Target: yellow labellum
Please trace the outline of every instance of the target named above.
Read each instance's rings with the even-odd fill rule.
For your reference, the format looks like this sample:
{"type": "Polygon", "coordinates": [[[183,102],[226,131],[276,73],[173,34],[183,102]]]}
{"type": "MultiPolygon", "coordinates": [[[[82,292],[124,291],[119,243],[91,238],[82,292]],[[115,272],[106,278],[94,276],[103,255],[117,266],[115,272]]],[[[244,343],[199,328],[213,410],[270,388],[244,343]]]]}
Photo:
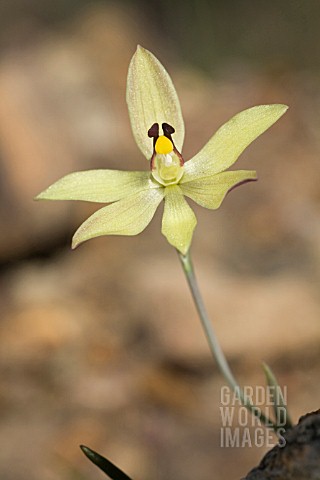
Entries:
{"type": "Polygon", "coordinates": [[[161,136],[159,136],[157,140],[155,145],[155,149],[156,153],[165,155],[171,153],[173,150],[173,144],[170,139],[163,135],[161,136]]]}

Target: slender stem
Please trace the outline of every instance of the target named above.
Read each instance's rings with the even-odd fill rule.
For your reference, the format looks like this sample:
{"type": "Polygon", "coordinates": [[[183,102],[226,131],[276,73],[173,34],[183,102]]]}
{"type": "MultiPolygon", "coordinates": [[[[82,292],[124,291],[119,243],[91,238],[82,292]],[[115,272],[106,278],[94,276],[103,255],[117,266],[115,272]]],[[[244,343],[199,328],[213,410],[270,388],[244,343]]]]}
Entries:
{"type": "Polygon", "coordinates": [[[230,368],[226,358],[222,350],[208,315],[198,287],[189,251],[185,256],[178,251],[179,256],[191,293],[200,318],[208,343],[212,354],[215,359],[222,374],[243,405],[254,415],[260,419],[265,425],[277,431],[277,427],[272,420],[265,416],[258,407],[254,406],[249,398],[246,396],[236,380],[230,368]]]}

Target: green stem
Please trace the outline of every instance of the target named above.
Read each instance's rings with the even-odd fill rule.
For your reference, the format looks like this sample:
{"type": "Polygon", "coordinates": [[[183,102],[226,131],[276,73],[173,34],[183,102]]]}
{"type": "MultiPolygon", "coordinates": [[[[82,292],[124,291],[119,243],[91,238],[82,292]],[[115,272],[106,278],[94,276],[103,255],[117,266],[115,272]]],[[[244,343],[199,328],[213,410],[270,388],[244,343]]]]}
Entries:
{"type": "Polygon", "coordinates": [[[263,414],[259,408],[254,406],[248,397],[247,398],[236,380],[231,370],[214,331],[212,324],[209,318],[203,301],[198,286],[189,252],[185,255],[178,252],[181,263],[197,310],[207,339],[211,352],[216,361],[219,368],[222,374],[243,405],[254,415],[260,419],[267,427],[271,427],[276,432],[278,427],[267,417],[263,414]]]}

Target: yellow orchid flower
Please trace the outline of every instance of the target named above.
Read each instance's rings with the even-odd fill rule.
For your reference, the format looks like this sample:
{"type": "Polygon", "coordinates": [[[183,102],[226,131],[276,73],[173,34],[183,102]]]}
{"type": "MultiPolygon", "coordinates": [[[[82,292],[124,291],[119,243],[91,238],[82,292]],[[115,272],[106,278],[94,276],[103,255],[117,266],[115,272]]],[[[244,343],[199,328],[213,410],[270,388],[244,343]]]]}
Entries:
{"type": "Polygon", "coordinates": [[[127,86],[127,101],[132,130],[136,142],[142,153],[150,162],[149,171],[91,170],[72,173],[62,178],[38,195],[35,199],[58,200],[80,200],[110,204],[100,209],[87,219],[74,234],[72,245],[73,249],[86,240],[103,235],[136,235],[143,231],[151,221],[159,204],[164,200],[164,212],[162,220],[162,231],[169,243],[185,256],[191,244],[193,232],[197,222],[194,214],[184,197],[188,197],[205,208],[217,209],[230,189],[238,185],[256,179],[256,172],[243,170],[235,171],[225,171],[235,162],[246,147],[280,118],[287,111],[287,106],[281,104],[256,106],[239,113],[220,128],[203,148],[192,158],[185,162],[181,153],[184,139],[184,124],[179,101],[171,79],[162,65],[152,53],[138,45],[129,67],[127,86]]]}

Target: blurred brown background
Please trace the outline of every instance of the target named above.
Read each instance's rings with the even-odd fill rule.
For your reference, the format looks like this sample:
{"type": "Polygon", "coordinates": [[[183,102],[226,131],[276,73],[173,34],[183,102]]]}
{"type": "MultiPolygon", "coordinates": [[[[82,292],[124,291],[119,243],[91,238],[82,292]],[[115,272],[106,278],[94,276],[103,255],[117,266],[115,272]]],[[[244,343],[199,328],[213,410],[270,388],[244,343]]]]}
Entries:
{"type": "Polygon", "coordinates": [[[289,406],[294,420],[319,406],[320,272],[320,77],[319,1],[235,1],[207,0],[90,2],[86,0],[0,0],[0,283],[0,480],[78,480],[106,478],[81,455],[78,445],[83,442],[107,456],[137,480],[239,479],[262,458],[265,448],[220,448],[220,388],[224,383],[210,356],[176,256],[160,233],[161,211],[145,232],[136,238],[106,237],[93,240],[71,253],[70,242],[73,231],[98,206],[81,203],[34,203],[32,198],[59,177],[72,171],[95,168],[143,169],[148,168],[132,139],[125,101],[125,87],[128,64],[138,42],[156,54],[169,71],[179,93],[186,124],[185,159],[190,158],[222,123],[239,111],[259,103],[287,103],[290,111],[242,155],[235,168],[258,169],[259,181],[234,190],[216,213],[194,207],[199,218],[192,249],[201,287],[222,344],[242,385],[264,385],[261,361],[270,363],[282,385],[288,386],[289,406]]]}

